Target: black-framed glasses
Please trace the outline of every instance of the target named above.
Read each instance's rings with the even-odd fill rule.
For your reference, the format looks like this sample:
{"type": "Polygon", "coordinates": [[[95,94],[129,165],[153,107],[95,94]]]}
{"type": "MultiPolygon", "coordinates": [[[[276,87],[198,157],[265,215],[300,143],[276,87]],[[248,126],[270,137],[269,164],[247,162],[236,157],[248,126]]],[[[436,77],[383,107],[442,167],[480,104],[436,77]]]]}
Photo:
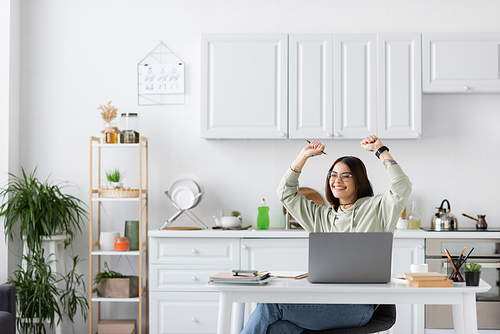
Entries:
{"type": "MultiPolygon", "coordinates": [[[[340,178],[342,181],[343,182],[347,182],[351,179],[352,175],[350,172],[345,172],[340,174],[340,178]]],[[[339,177],[339,174],[337,172],[333,171],[329,171],[328,174],[328,180],[331,182],[335,180],[339,177]]]]}

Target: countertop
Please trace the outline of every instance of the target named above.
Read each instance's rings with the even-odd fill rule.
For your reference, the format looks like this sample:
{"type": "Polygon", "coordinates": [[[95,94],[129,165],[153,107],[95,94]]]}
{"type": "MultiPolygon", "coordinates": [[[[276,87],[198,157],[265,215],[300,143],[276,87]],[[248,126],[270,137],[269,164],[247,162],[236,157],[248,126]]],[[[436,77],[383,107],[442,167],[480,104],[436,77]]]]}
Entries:
{"type": "MultiPolygon", "coordinates": [[[[308,238],[308,232],[300,229],[285,230],[283,229],[256,230],[211,230],[149,230],[149,237],[179,237],[202,238],[308,238]]],[[[396,230],[394,234],[394,239],[423,239],[436,238],[459,239],[500,239],[500,231],[463,232],[457,231],[438,232],[436,231],[427,231],[420,229],[416,230],[396,230]]]]}

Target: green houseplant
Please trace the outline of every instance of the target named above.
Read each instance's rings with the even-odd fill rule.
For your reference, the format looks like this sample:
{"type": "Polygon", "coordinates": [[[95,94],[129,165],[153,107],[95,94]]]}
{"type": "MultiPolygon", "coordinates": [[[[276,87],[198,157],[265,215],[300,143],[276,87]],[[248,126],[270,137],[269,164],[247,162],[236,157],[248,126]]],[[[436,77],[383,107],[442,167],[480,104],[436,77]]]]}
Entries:
{"type": "Polygon", "coordinates": [[[480,277],[482,265],[479,264],[475,262],[472,262],[464,264],[465,276],[466,285],[469,286],[478,286],[480,282],[480,277]]]}
{"type": "Polygon", "coordinates": [[[87,211],[83,208],[85,204],[79,199],[71,195],[62,193],[62,189],[69,186],[69,182],[63,182],[56,184],[49,180],[41,181],[36,177],[36,169],[30,174],[26,174],[22,168],[22,178],[9,173],[10,178],[6,186],[0,190],[0,197],[4,197],[4,202],[0,207],[0,217],[4,216],[4,228],[6,236],[13,238],[15,227],[19,222],[21,235],[26,238],[27,245],[30,250],[35,250],[41,247],[43,237],[49,237],[59,234],[67,235],[69,237],[65,242],[65,248],[73,241],[76,232],[81,232],[80,225],[87,216],[87,211]]]}
{"type": "Polygon", "coordinates": [[[122,183],[123,179],[124,178],[126,173],[122,171],[121,171],[117,168],[105,172],[106,178],[107,180],[110,184],[109,188],[114,189],[121,188],[123,187],[122,183]]]}
{"type": "Polygon", "coordinates": [[[96,274],[94,278],[94,283],[97,287],[97,292],[99,297],[122,298],[138,297],[138,276],[127,276],[112,270],[108,266],[107,262],[105,262],[103,271],[96,274]]]}
{"type": "Polygon", "coordinates": [[[67,314],[70,320],[73,321],[79,307],[83,317],[86,321],[88,309],[88,304],[85,295],[85,284],[81,275],[76,274],[75,270],[77,265],[80,261],[77,255],[73,259],[73,266],[66,276],[53,272],[50,265],[53,260],[47,260],[43,249],[24,256],[25,267],[21,266],[14,272],[13,276],[8,279],[8,283],[16,286],[16,296],[18,307],[17,327],[20,332],[41,334],[46,332],[45,324],[48,323],[51,329],[58,324],[63,314],[67,314]],[[64,288],[57,287],[62,281],[64,288]]]}
{"type": "Polygon", "coordinates": [[[17,325],[19,329],[27,333],[45,333],[45,322],[52,329],[56,323],[56,319],[60,319],[62,314],[67,314],[72,322],[79,307],[85,319],[88,307],[83,276],[76,273],[76,266],[80,261],[77,256],[72,258],[74,267],[66,274],[62,275],[51,271],[50,265],[53,260],[48,259],[44,253],[43,244],[44,237],[50,238],[56,235],[66,235],[65,248],[72,243],[76,233],[81,232],[81,224],[87,216],[84,203],[76,197],[63,193],[62,189],[71,185],[67,182],[54,183],[48,179],[42,182],[36,176],[36,168],[29,175],[22,168],[22,176],[18,177],[9,173],[10,178],[6,186],[0,189],[0,196],[4,201],[0,208],[0,217],[4,217],[5,237],[13,239],[18,225],[21,236],[26,239],[27,255],[23,256],[24,265],[15,271],[9,282],[15,286],[17,291],[16,298],[19,315],[17,325]]]}

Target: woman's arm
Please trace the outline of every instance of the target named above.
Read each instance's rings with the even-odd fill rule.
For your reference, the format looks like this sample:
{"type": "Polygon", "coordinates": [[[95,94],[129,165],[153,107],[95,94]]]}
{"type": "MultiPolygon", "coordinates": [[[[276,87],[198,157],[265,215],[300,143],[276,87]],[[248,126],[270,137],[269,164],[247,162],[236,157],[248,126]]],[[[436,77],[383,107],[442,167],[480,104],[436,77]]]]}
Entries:
{"type": "MultiPolygon", "coordinates": [[[[384,146],[380,139],[377,137],[373,135],[366,137],[365,139],[361,141],[361,145],[364,149],[368,151],[377,152],[380,148],[384,146]]],[[[384,151],[380,154],[379,158],[383,163],[385,168],[388,169],[390,166],[398,164],[397,163],[387,149],[386,151],[384,151]]]]}
{"type": "Polygon", "coordinates": [[[310,144],[303,148],[299,154],[293,162],[290,167],[294,172],[300,173],[303,167],[309,158],[314,156],[321,155],[325,148],[325,145],[323,145],[319,142],[313,141],[310,144]]]}

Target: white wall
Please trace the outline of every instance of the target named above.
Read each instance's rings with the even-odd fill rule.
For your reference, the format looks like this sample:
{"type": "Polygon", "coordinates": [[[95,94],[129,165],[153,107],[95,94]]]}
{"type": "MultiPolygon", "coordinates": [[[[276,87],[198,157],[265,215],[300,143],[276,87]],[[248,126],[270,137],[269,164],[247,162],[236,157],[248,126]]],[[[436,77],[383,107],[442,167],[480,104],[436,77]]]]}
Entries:
{"type": "MultiPolygon", "coordinates": [[[[16,172],[19,165],[19,115],[20,93],[20,1],[4,1],[0,3],[0,184],[2,187],[6,184],[8,177],[8,172],[16,172]]],[[[12,252],[18,249],[19,243],[4,239],[4,225],[3,218],[0,218],[0,284],[6,281],[10,273],[14,270],[17,263],[12,252]]]]}
{"type": "MultiPolygon", "coordinates": [[[[264,196],[271,208],[271,226],[283,226],[282,210],[273,192],[281,176],[305,142],[294,140],[204,140],[199,138],[200,100],[200,34],[223,32],[249,33],[254,32],[314,33],[333,32],[487,32],[500,30],[500,2],[492,0],[394,1],[386,0],[332,1],[267,0],[245,1],[226,0],[106,1],[27,0],[22,2],[22,44],[21,165],[30,170],[37,166],[42,179],[52,173],[53,178],[74,181],[82,190],[71,190],[88,203],[88,137],[98,136],[103,127],[97,106],[112,100],[121,112],[139,112],[143,134],[150,138],[150,198],[149,215],[151,228],[157,228],[176,211],[163,194],[173,176],[182,171],[193,172],[203,181],[206,193],[201,203],[193,212],[209,224],[215,207],[241,211],[246,223],[255,224],[259,200],[264,196]],[[137,106],[136,65],[161,40],[186,63],[186,104],[143,107],[137,106]]],[[[500,227],[500,197],[496,189],[499,182],[498,126],[500,119],[500,94],[492,95],[426,95],[423,99],[423,134],[421,140],[389,140],[384,142],[413,181],[414,187],[411,199],[417,201],[424,225],[429,225],[436,208],[444,198],[449,199],[453,213],[484,214],[490,226],[500,227]]],[[[328,155],[309,161],[301,178],[301,185],[322,191],[325,172],[337,155],[357,154],[365,161],[376,192],[383,192],[387,186],[386,172],[378,160],[360,148],[358,141],[326,141],[328,155]]],[[[133,211],[122,216],[114,207],[107,212],[115,225],[122,228],[123,220],[134,215],[133,211]]],[[[74,243],[74,251],[87,257],[87,231],[74,243]]],[[[474,222],[459,216],[459,226],[473,226],[474,222]]],[[[191,225],[182,215],[178,224],[191,225]]]]}

